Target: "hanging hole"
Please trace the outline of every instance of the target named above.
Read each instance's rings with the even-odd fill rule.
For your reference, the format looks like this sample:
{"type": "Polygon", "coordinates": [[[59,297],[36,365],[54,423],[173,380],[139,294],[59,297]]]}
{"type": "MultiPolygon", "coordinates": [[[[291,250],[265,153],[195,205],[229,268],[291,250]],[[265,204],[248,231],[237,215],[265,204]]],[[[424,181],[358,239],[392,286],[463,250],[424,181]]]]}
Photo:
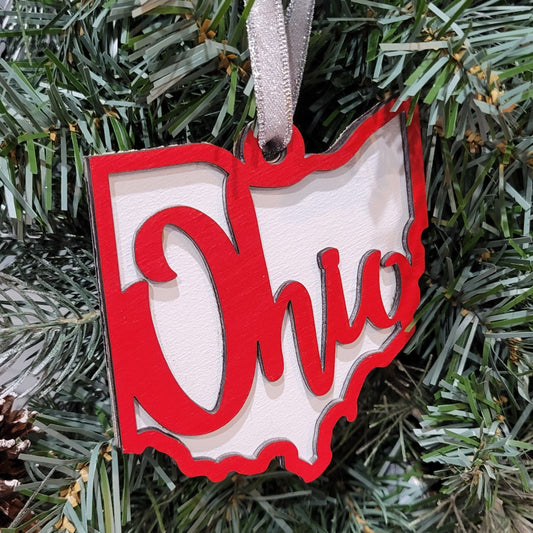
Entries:
{"type": "Polygon", "coordinates": [[[263,156],[266,162],[273,164],[277,164],[282,162],[285,157],[287,152],[286,147],[282,147],[282,144],[275,140],[273,140],[266,143],[262,150],[263,156]]]}

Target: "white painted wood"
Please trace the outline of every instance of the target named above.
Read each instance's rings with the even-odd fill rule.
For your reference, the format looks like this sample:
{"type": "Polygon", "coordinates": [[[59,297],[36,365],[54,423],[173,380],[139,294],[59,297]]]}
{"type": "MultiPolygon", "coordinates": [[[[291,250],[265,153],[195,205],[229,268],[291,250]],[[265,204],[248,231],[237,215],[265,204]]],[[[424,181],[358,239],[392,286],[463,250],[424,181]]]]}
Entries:
{"type": "MultiPolygon", "coordinates": [[[[402,238],[409,221],[409,206],[400,123],[396,117],[375,133],[352,160],[337,170],[313,173],[294,186],[274,190],[254,189],[253,195],[270,281],[274,292],[287,281],[295,280],[304,284],[312,299],[316,326],[320,337],[322,314],[322,291],[317,255],[323,248],[334,247],[340,251],[340,269],[348,309],[353,309],[357,296],[357,275],[360,260],[369,250],[407,254],[402,238]]],[[[342,399],[345,388],[357,365],[367,354],[380,350],[390,341],[394,329],[378,330],[368,324],[354,344],[337,347],[334,384],[329,392],[318,398],[305,385],[299,365],[290,321],[286,314],[282,333],[285,373],[276,383],[268,382],[258,364],[254,383],[247,401],[234,420],[211,434],[193,437],[174,435],[187,446],[194,458],[220,459],[230,454],[252,458],[272,440],[288,440],[296,445],[301,459],[311,463],[315,460],[318,424],[330,407],[342,399]]],[[[214,408],[221,384],[223,363],[222,326],[208,272],[190,240],[177,230],[166,228],[165,233],[165,254],[171,268],[178,273],[178,281],[159,284],[150,282],[151,311],[161,348],[176,379],[191,398],[206,409],[214,408]]],[[[197,208],[214,219],[229,236],[223,201],[223,172],[215,167],[200,163],[111,176],[112,203],[122,288],[143,278],[135,266],[132,250],[136,231],[150,216],[167,207],[182,205],[197,208]]],[[[381,268],[383,301],[391,307],[396,293],[396,279],[392,268],[381,268]]],[[[139,429],[162,428],[138,406],[137,421],[139,429]]]]}

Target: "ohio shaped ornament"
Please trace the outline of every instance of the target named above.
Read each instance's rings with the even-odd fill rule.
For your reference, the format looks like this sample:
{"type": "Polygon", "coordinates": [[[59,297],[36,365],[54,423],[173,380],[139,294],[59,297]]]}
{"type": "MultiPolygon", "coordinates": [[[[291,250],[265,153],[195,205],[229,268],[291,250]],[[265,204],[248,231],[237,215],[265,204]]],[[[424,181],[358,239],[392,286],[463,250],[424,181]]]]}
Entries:
{"type": "Polygon", "coordinates": [[[150,446],[172,456],[187,476],[205,475],[217,482],[233,471],[246,474],[263,472],[274,457],[282,457],[286,468],[309,481],[320,475],[331,461],[331,432],[340,417],[355,419],[359,391],[370,369],[389,364],[413,333],[410,323],[420,299],[418,281],[425,267],[421,234],[427,223],[421,140],[416,112],[410,125],[406,125],[407,103],[394,112],[391,101],[358,120],[326,154],[305,155],[302,137],[296,129],[283,157],[277,162],[266,162],[251,131],[245,135],[236,155],[207,143],[90,157],[89,165],[94,235],[107,336],[109,366],[114,398],[116,434],[125,453],[139,453],[150,446]]]}

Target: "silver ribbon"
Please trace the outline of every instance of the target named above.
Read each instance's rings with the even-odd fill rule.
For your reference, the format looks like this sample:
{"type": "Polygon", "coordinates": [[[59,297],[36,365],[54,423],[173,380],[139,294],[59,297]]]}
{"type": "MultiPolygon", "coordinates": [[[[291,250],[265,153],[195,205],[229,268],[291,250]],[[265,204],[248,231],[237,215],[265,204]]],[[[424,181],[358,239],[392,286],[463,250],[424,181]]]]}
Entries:
{"type": "Polygon", "coordinates": [[[297,102],[306,58],[314,8],[314,0],[291,0],[285,15],[282,0],[246,0],[246,3],[254,2],[248,15],[247,24],[250,58],[254,80],[254,88],[256,97],[259,145],[265,154],[276,154],[282,151],[291,141],[294,110],[297,102]]]}

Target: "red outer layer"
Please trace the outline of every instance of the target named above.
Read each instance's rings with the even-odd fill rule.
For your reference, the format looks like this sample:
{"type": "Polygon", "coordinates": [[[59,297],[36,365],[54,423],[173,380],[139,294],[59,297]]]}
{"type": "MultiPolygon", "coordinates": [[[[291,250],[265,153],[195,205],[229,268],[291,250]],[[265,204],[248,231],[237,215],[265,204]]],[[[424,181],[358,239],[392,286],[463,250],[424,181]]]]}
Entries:
{"type": "MultiPolygon", "coordinates": [[[[116,408],[119,423],[120,439],[125,453],[139,453],[151,446],[173,457],[183,472],[190,476],[206,475],[213,481],[220,481],[233,470],[247,475],[263,472],[275,456],[284,456],[286,468],[310,482],[325,470],[331,459],[330,442],[333,428],[341,416],[354,420],[357,413],[357,397],[367,375],[373,368],[387,366],[415,331],[405,331],[419,303],[420,296],[417,283],[424,269],[424,250],[420,239],[427,222],[422,150],[417,111],[407,130],[407,138],[414,217],[405,241],[411,256],[409,265],[405,258],[389,258],[387,264],[396,263],[402,277],[401,304],[393,319],[400,323],[402,330],[383,351],[369,355],[357,366],[343,400],[332,407],[320,423],[317,446],[317,460],[312,464],[300,460],[294,444],[284,441],[271,442],[261,451],[255,460],[232,455],[219,461],[193,459],[186,447],[177,440],[157,430],[137,431],[134,409],[134,398],[160,423],[171,431],[190,435],[207,433],[221,427],[234,416],[247,397],[256,362],[257,340],[261,341],[261,352],[267,379],[277,380],[284,370],[276,331],[288,300],[298,293],[298,286],[292,285],[283,299],[273,300],[260,243],[258,252],[257,225],[249,187],[285,187],[298,182],[314,171],[336,169],[350,160],[370,135],[400,113],[407,113],[408,102],[392,113],[393,102],[389,102],[367,117],[337,150],[330,153],[305,156],[302,138],[296,129],[283,161],[275,165],[265,162],[254,138],[250,133],[244,143],[244,163],[225,150],[209,144],[198,144],[90,157],[90,166],[94,230],[103,304],[105,308],[108,346],[114,380],[116,408]],[[135,252],[138,265],[147,278],[163,281],[177,276],[161,259],[161,231],[165,224],[173,223],[201,243],[200,248],[214,272],[229,288],[242,285],[243,275],[247,273],[247,293],[254,295],[247,310],[242,309],[243,299],[233,300],[232,291],[217,284],[218,297],[222,304],[228,354],[243,354],[226,359],[226,385],[216,411],[208,413],[192,402],[179,386],[167,366],[157,340],[148,305],[148,284],[144,280],[121,292],[109,184],[109,174],[162,167],[203,161],[218,166],[226,172],[226,205],[238,248],[238,253],[222,230],[209,218],[191,208],[180,207],[162,211],[146,222],[138,233],[135,252]]],[[[322,394],[329,387],[327,378],[312,361],[305,371],[308,382],[316,394],[322,394]]],[[[366,317],[381,317],[381,327],[387,327],[387,321],[377,303],[365,309],[366,317]]],[[[335,259],[330,253],[329,265],[334,268],[335,259]]],[[[375,279],[369,267],[367,279],[375,279]]]]}

